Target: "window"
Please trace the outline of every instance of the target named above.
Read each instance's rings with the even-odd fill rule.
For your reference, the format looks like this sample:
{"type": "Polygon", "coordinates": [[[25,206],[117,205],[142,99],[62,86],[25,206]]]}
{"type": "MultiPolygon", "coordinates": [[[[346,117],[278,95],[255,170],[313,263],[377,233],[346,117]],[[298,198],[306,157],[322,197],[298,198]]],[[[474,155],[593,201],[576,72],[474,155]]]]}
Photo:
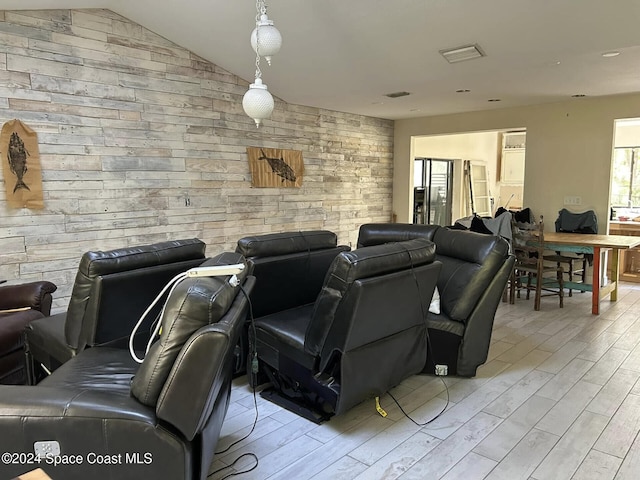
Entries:
{"type": "Polygon", "coordinates": [[[453,165],[453,160],[425,158],[415,158],[414,163],[414,223],[421,224],[433,224],[445,226],[451,224],[452,211],[453,165]]]}
{"type": "Polygon", "coordinates": [[[611,188],[611,203],[613,207],[624,207],[629,208],[640,207],[640,147],[630,148],[614,148],[613,168],[611,188]]]}

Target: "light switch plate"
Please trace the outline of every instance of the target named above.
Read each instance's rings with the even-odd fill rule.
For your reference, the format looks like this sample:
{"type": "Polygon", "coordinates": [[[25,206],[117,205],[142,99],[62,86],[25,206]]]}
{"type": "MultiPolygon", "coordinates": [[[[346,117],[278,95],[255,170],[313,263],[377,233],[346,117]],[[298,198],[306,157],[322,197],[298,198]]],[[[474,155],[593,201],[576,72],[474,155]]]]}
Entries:
{"type": "Polygon", "coordinates": [[[564,199],[564,205],[580,205],[582,204],[582,200],[580,196],[565,196],[564,199]]]}

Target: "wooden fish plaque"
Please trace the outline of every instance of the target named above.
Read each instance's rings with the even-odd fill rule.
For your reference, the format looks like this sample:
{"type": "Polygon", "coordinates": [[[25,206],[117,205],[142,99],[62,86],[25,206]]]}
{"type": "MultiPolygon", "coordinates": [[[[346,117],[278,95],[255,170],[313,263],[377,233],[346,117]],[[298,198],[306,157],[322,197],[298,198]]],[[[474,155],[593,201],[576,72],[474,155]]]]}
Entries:
{"type": "Polygon", "coordinates": [[[37,136],[36,132],[19,120],[15,119],[9,121],[4,124],[0,133],[0,157],[3,167],[3,176],[8,206],[14,208],[21,208],[40,209],[44,208],[42,185],[42,179],[37,136]]]}
{"type": "Polygon", "coordinates": [[[252,179],[251,187],[301,187],[304,170],[302,152],[297,150],[290,150],[256,147],[247,147],[247,152],[252,179]]]}

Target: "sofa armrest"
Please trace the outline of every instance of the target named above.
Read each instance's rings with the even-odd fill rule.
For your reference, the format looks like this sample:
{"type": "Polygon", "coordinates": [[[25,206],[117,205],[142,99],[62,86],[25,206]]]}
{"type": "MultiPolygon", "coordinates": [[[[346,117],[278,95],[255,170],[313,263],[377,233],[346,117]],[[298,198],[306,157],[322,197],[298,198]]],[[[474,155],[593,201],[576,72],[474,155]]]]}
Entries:
{"type": "Polygon", "coordinates": [[[47,317],[50,313],[52,298],[51,294],[56,291],[57,287],[53,283],[46,281],[37,281],[18,285],[8,285],[0,287],[0,310],[6,310],[27,307],[40,311],[47,317]]]}
{"type": "Polygon", "coordinates": [[[460,376],[469,377],[475,376],[477,367],[486,361],[490,344],[495,314],[515,262],[515,256],[509,255],[485,291],[472,313],[467,320],[463,338],[459,353],[457,369],[460,376]]]}

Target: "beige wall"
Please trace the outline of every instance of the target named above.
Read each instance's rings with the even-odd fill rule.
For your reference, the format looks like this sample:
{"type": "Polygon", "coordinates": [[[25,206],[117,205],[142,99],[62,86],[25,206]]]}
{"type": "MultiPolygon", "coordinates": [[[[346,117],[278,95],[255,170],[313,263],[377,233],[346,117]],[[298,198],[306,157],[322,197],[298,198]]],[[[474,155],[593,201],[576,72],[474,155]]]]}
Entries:
{"type": "MultiPolygon", "coordinates": [[[[248,83],[132,22],[105,10],[60,10],[52,11],[0,11],[0,124],[17,117],[37,132],[43,174],[44,210],[10,209],[0,192],[0,278],[15,283],[44,278],[58,284],[53,310],[65,308],[80,258],[85,250],[104,250],[171,239],[198,237],[207,244],[207,256],[235,248],[236,240],[244,235],[294,230],[327,229],[336,232],[341,243],[354,243],[361,223],[389,221],[391,215],[393,136],[393,121],[288,104],[277,99],[274,114],[259,130],[244,113],[240,104],[248,83]],[[246,146],[260,146],[302,150],[305,166],[303,188],[251,188],[246,146]]],[[[248,47],[247,64],[254,62],[248,47]]]]}
{"type": "Polygon", "coordinates": [[[614,120],[618,118],[630,118],[640,116],[640,94],[577,99],[552,104],[506,109],[492,110],[453,115],[428,117],[395,121],[393,210],[398,216],[398,221],[410,221],[410,211],[407,190],[410,186],[411,136],[507,129],[515,127],[524,127],[527,131],[527,144],[524,191],[524,205],[532,208],[535,214],[545,216],[547,229],[551,230],[558,211],[563,208],[564,196],[582,196],[582,205],[566,207],[573,211],[594,209],[598,215],[600,232],[606,232],[609,215],[609,188],[614,127],[614,120]]]}

